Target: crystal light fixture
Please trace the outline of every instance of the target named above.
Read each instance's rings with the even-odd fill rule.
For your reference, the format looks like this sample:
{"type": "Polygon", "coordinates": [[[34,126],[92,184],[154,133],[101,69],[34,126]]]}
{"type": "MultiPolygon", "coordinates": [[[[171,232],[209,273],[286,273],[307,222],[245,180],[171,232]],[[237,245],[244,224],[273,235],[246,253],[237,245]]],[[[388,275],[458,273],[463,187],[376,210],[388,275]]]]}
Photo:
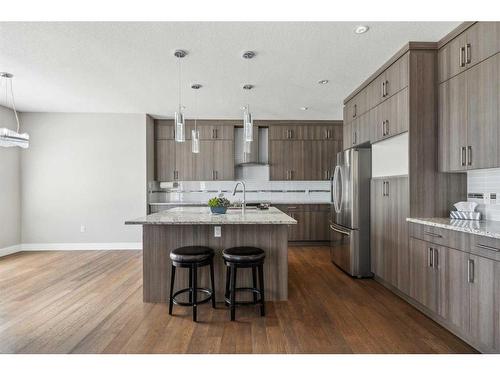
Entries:
{"type": "Polygon", "coordinates": [[[185,57],[188,53],[184,50],[176,50],[173,55],[178,58],[178,65],[179,71],[178,76],[179,80],[178,95],[179,102],[178,103],[178,109],[174,116],[175,126],[175,142],[185,142],[185,123],[184,116],[182,112],[181,97],[181,59],[185,57]]]}
{"type": "MultiPolygon", "coordinates": [[[[253,120],[249,104],[244,107],[243,115],[244,137],[245,143],[252,142],[253,140],[253,120]]],[[[256,56],[254,51],[247,51],[243,53],[242,58],[249,61],[256,56]]],[[[254,88],[254,86],[250,84],[246,84],[242,87],[245,91],[250,92],[250,90],[254,88]]],[[[249,73],[250,65],[248,65],[248,77],[249,73]]],[[[249,151],[251,146],[248,146],[249,151]]]]}
{"type": "MultiPolygon", "coordinates": [[[[199,131],[197,128],[197,117],[196,113],[197,109],[197,101],[195,96],[195,111],[194,128],[191,133],[191,139],[192,145],[191,143],[192,148],[191,148],[193,153],[199,153],[200,151],[200,142],[199,131]]],[[[190,87],[195,90],[199,90],[202,86],[201,84],[194,84],[190,87]]]]}
{"type": "Polygon", "coordinates": [[[20,129],[20,124],[18,116],[16,109],[12,84],[13,74],[5,72],[0,72],[0,83],[5,81],[5,105],[8,106],[8,93],[10,92],[11,101],[12,109],[14,113],[16,119],[17,125],[17,130],[15,131],[10,129],[6,127],[0,129],[0,146],[7,147],[14,147],[29,148],[29,135],[26,133],[19,133],[20,129]]]}

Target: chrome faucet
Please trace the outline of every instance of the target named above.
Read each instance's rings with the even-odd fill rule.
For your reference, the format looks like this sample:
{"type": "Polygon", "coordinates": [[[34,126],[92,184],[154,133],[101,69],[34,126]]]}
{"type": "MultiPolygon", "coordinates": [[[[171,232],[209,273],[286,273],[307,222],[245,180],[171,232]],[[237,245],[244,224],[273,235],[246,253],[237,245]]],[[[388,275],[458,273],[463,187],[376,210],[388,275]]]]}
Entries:
{"type": "Polygon", "coordinates": [[[243,188],[243,193],[242,208],[242,212],[243,216],[245,214],[246,202],[246,187],[244,182],[242,181],[237,181],[235,186],[233,190],[233,196],[235,196],[238,185],[241,184],[243,188]]]}

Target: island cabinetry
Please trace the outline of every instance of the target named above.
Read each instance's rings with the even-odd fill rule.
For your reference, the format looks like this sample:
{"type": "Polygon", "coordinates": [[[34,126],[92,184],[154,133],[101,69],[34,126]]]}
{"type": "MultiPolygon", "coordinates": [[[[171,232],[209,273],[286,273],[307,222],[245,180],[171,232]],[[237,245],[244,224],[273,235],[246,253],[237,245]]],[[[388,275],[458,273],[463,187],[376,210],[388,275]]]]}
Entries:
{"type": "Polygon", "coordinates": [[[297,224],[289,227],[289,232],[288,237],[289,241],[295,241],[299,242],[308,241],[328,241],[330,234],[329,227],[330,204],[297,204],[283,205],[275,205],[277,208],[296,220],[297,220],[297,224]]]}

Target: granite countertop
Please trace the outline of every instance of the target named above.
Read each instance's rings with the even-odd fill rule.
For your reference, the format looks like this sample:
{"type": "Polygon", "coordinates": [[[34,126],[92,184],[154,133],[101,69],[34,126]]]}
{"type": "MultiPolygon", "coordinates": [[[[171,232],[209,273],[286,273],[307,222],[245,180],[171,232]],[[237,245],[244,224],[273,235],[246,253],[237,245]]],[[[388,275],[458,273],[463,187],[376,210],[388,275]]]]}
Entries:
{"type": "Polygon", "coordinates": [[[406,220],[413,223],[422,224],[442,228],[457,231],[488,237],[500,239],[500,222],[496,221],[482,220],[478,221],[474,220],[462,220],[447,218],[407,218],[406,220]]]}
{"type": "Polygon", "coordinates": [[[268,210],[262,210],[247,208],[245,215],[242,215],[241,209],[228,209],[227,213],[222,215],[213,215],[208,207],[189,207],[175,207],[171,209],[132,220],[125,221],[125,224],[136,225],[160,225],[205,224],[209,225],[217,224],[221,225],[232,224],[297,224],[297,221],[276,208],[271,206],[268,210]]]}

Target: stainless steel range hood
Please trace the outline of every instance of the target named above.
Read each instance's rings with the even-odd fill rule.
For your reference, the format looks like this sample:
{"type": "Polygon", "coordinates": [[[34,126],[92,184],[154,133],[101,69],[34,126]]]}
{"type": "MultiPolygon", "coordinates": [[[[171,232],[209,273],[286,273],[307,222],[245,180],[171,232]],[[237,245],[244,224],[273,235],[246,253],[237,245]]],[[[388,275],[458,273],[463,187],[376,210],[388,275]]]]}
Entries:
{"type": "Polygon", "coordinates": [[[243,128],[235,128],[235,167],[256,166],[268,166],[268,128],[254,126],[254,140],[251,144],[251,152],[247,153],[245,152],[243,132],[243,128]]]}

